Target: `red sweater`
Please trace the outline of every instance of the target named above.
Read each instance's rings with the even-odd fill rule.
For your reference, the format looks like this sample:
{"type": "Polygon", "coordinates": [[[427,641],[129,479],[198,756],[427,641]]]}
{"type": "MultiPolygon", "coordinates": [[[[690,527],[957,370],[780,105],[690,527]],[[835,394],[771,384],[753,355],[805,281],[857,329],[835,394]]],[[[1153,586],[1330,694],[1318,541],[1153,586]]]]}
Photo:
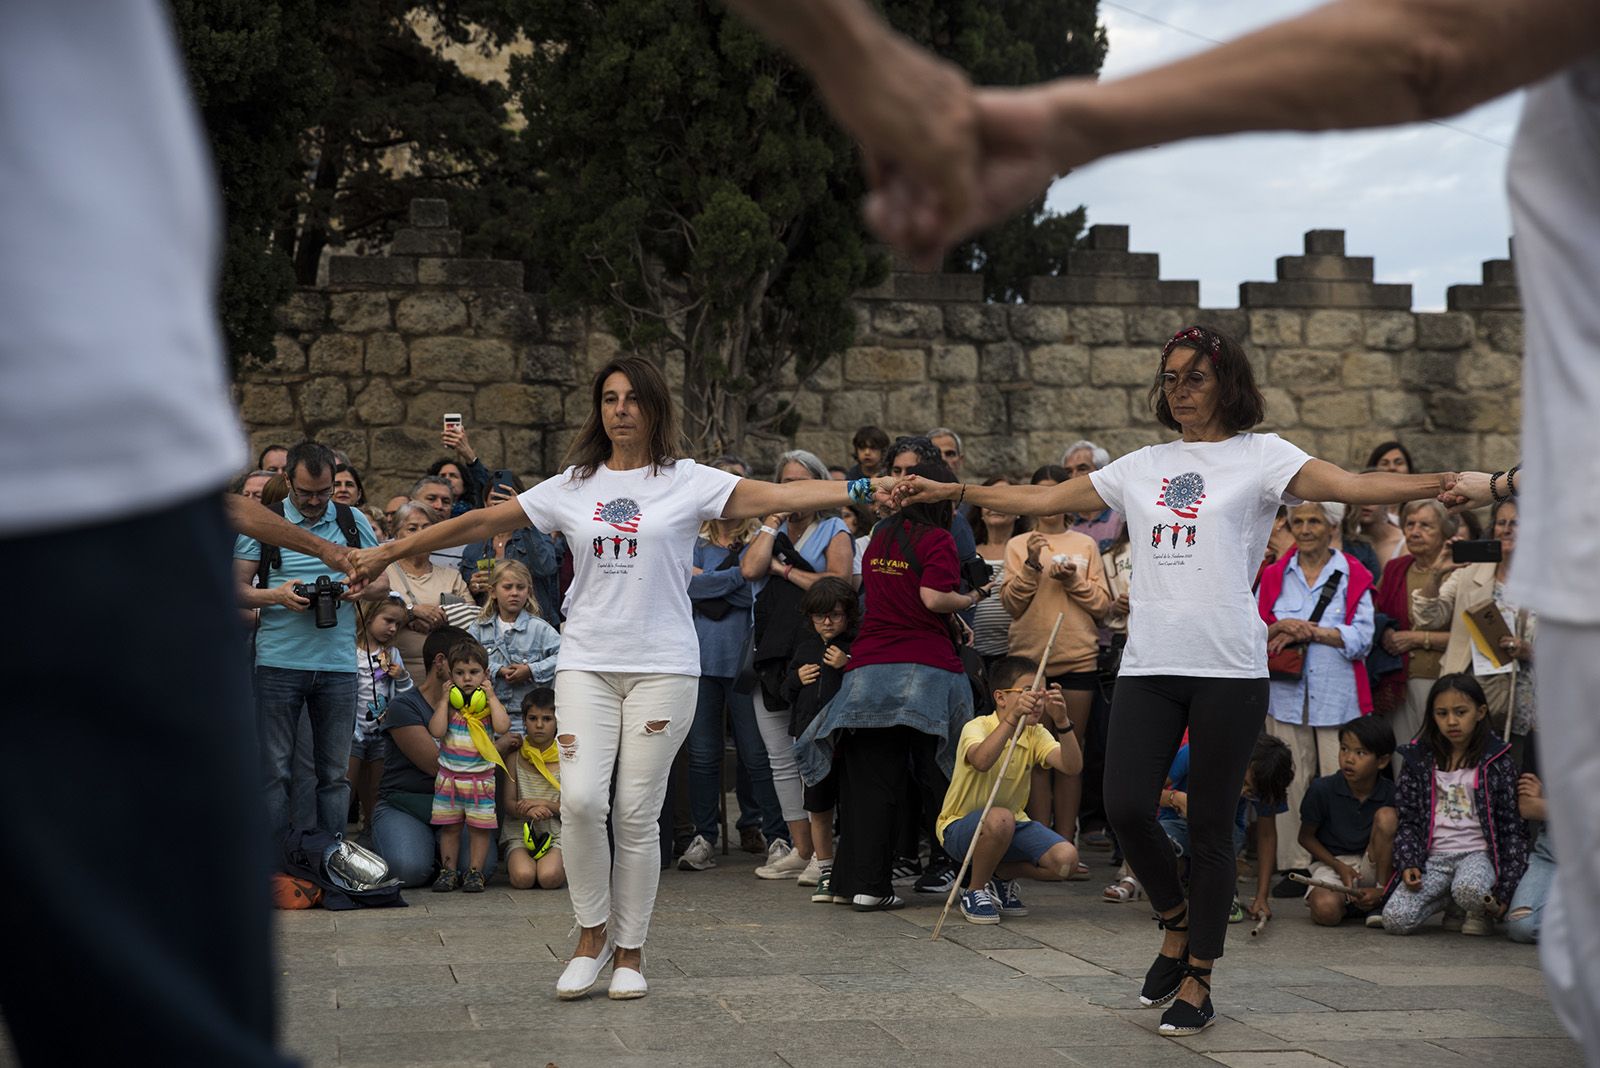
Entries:
{"type": "MultiPolygon", "coordinates": [[[[1269,626],[1277,620],[1274,609],[1283,587],[1287,568],[1296,553],[1290,552],[1266,568],[1262,573],[1258,590],[1258,603],[1261,616],[1269,626]]],[[[1346,553],[1341,553],[1349,569],[1349,579],[1345,591],[1346,612],[1344,621],[1348,626],[1355,616],[1361,596],[1373,587],[1372,576],[1360,562],[1346,553]]],[[[1351,661],[1360,712],[1364,715],[1372,713],[1373,705],[1367,672],[1364,661],[1351,661]]]]}

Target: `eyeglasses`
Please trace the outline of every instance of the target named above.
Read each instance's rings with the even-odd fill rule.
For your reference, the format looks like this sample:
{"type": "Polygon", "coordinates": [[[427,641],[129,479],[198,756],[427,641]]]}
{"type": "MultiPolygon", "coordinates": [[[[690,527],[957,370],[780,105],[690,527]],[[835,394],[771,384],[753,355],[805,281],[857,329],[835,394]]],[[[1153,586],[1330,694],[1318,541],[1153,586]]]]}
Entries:
{"type": "Polygon", "coordinates": [[[844,609],[840,609],[824,614],[813,614],[809,617],[815,622],[841,621],[847,618],[847,613],[844,609]]]}
{"type": "Polygon", "coordinates": [[[1159,381],[1164,392],[1171,393],[1176,391],[1181,383],[1193,391],[1203,390],[1210,377],[1199,371],[1190,371],[1181,377],[1177,374],[1172,372],[1164,372],[1160,374],[1159,381]]]}
{"type": "Polygon", "coordinates": [[[331,486],[318,490],[306,490],[300,487],[291,485],[290,488],[297,498],[311,502],[329,499],[336,488],[331,486]]]}

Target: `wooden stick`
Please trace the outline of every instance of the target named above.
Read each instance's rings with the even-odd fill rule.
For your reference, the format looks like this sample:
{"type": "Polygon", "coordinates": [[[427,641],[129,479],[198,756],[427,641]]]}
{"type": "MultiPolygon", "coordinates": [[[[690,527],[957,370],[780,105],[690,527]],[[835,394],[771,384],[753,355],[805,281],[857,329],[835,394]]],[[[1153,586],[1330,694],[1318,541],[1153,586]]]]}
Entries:
{"type": "MultiPolygon", "coordinates": [[[[975,830],[940,915],[933,929],[931,940],[937,940],[949,911],[956,897],[962,890],[966,872],[984,828],[984,821],[996,798],[1026,718],[1021,716],[1008,739],[1001,764],[988,798],[982,810],[975,830]]],[[[1037,693],[1042,685],[1046,666],[1055,641],[1064,618],[1064,613],[1059,613],[1041,657],[1031,689],[1037,693]]]]}
{"type": "Polygon", "coordinates": [[[1263,931],[1270,918],[1270,913],[1263,913],[1257,920],[1250,932],[1251,937],[1259,936],[1263,931]]]}
{"type": "Polygon", "coordinates": [[[1342,883],[1323,878],[1302,876],[1297,873],[1289,873],[1286,877],[1295,882],[1314,888],[1327,890],[1353,897],[1358,895],[1361,888],[1355,888],[1347,887],[1342,883]]]}

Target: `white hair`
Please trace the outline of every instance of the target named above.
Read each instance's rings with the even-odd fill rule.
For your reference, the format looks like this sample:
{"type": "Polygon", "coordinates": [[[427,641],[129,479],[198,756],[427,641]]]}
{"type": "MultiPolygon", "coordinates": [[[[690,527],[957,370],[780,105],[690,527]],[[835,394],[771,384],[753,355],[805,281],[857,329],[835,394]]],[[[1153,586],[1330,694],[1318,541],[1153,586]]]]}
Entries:
{"type": "Polygon", "coordinates": [[[774,469],[773,482],[781,481],[784,468],[791,463],[797,463],[804,467],[814,479],[827,480],[831,477],[827,467],[819,457],[807,450],[797,449],[784,452],[778,458],[774,469]]]}
{"type": "Polygon", "coordinates": [[[955,431],[946,427],[937,427],[928,431],[925,435],[930,441],[939,436],[949,436],[955,443],[955,447],[957,455],[964,455],[964,449],[960,435],[955,431]]]}
{"type": "Polygon", "coordinates": [[[1335,529],[1339,528],[1343,521],[1348,507],[1340,502],[1322,502],[1308,501],[1295,506],[1295,508],[1311,506],[1319,507],[1326,522],[1335,529]]]}
{"type": "Polygon", "coordinates": [[[1110,465],[1111,458],[1107,450],[1093,442],[1088,440],[1079,440],[1069,445],[1062,454],[1061,465],[1066,467],[1066,461],[1073,453],[1083,450],[1091,451],[1091,461],[1096,471],[1110,465]]]}

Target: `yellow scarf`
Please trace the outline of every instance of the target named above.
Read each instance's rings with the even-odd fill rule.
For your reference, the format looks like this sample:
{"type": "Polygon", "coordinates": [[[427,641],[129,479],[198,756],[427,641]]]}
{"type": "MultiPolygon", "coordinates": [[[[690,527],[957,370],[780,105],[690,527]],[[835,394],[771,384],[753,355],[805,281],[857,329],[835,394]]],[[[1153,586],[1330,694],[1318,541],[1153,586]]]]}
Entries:
{"type": "Polygon", "coordinates": [[[561,789],[559,779],[551,774],[547,764],[556,761],[558,757],[557,746],[554,740],[542,751],[537,749],[525,738],[520,749],[521,756],[557,790],[561,789]]]}
{"type": "Polygon", "coordinates": [[[465,697],[457,687],[452,686],[449,694],[451,706],[461,713],[468,727],[469,733],[480,755],[510,774],[485,725],[490,713],[487,706],[487,696],[483,690],[475,690],[470,698],[465,697]]]}

